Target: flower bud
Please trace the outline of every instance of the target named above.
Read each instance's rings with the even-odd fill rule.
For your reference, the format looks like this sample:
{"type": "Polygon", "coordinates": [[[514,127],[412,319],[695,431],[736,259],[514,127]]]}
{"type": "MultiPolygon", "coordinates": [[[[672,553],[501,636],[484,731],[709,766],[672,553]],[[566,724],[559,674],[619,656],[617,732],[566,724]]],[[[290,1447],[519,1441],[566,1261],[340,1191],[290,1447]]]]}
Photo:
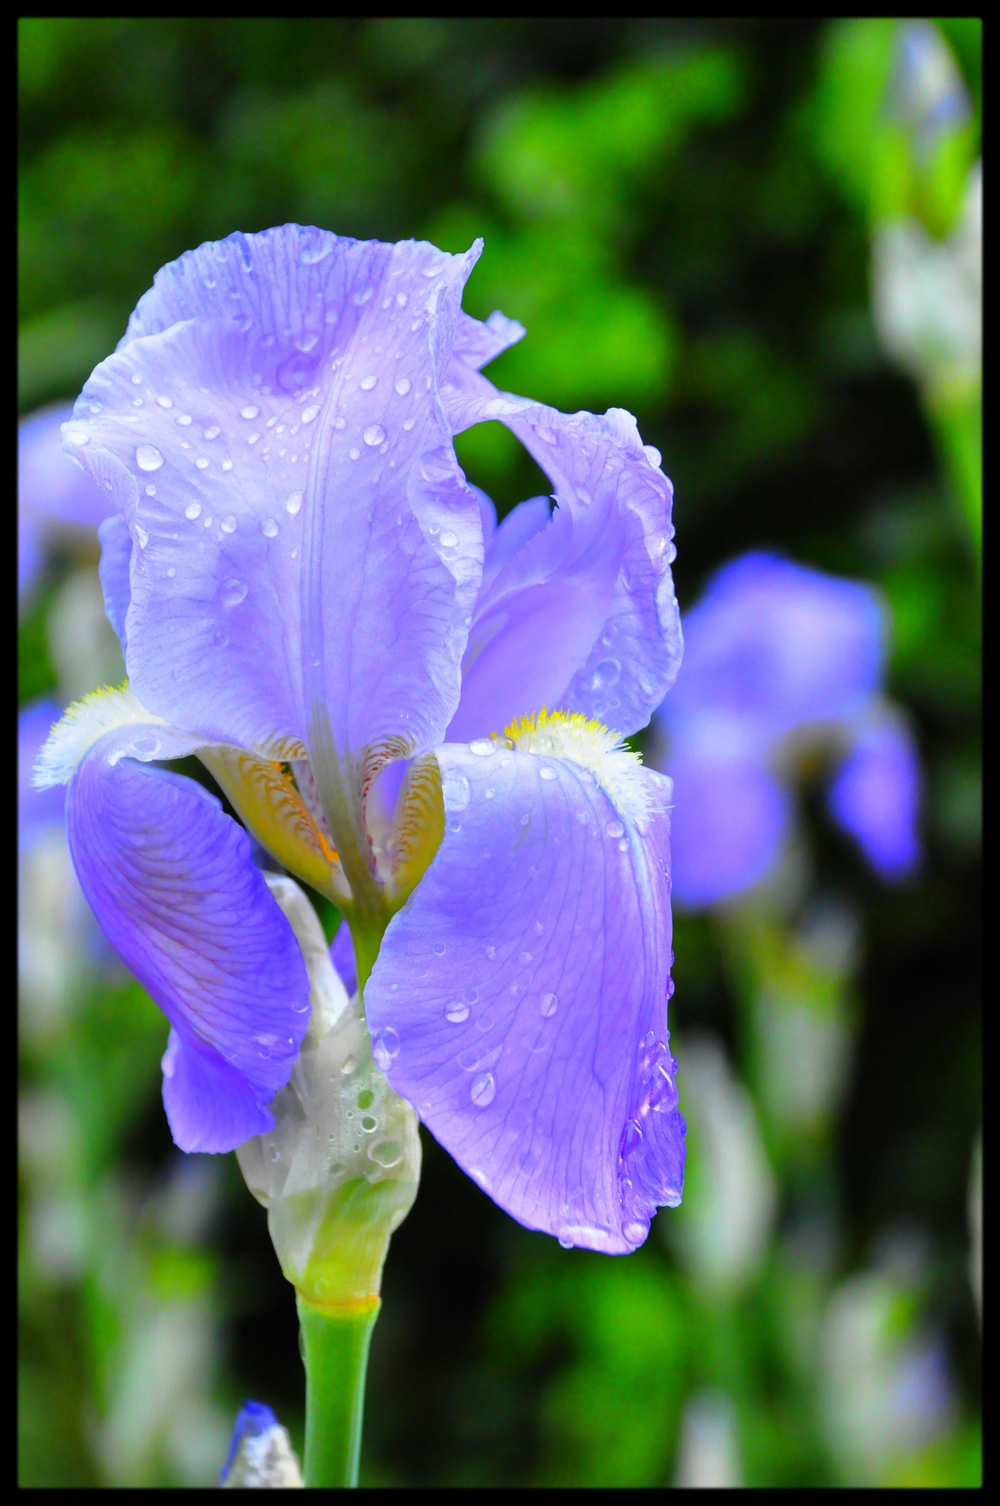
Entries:
{"type": "Polygon", "coordinates": [[[268,1209],[269,1230],[284,1274],[306,1300],[322,1308],[367,1304],[378,1296],[389,1240],[412,1206],[418,1187],[421,1156],[417,1117],[411,1105],[394,1093],[375,1063],[359,994],[350,999],[333,967],[319,921],[307,897],[290,878],[267,875],[268,884],[299,939],[311,984],[311,1024],[288,1085],[277,1093],[271,1104],[275,1128],[246,1142],[237,1149],[238,1161],[251,1193],[268,1209]]]}

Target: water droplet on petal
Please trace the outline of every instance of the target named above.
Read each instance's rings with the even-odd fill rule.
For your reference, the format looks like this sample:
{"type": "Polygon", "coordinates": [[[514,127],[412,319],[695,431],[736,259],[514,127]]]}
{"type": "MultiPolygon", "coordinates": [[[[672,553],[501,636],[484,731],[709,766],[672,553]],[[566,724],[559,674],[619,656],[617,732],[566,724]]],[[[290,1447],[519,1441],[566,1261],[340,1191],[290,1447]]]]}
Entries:
{"type": "Polygon", "coordinates": [[[346,426],[346,419],[342,416],[338,416],[334,423],[334,428],[338,430],[343,430],[346,426]]]}
{"type": "Polygon", "coordinates": [[[487,738],[479,738],[470,743],[469,748],[471,753],[480,757],[486,757],[495,754],[495,745],[491,739],[487,738]]]}
{"type": "Polygon", "coordinates": [[[557,777],[556,771],[551,766],[543,765],[539,772],[540,778],[547,781],[554,781],[557,777]]]}
{"type": "Polygon", "coordinates": [[[368,1155],[371,1160],[384,1169],[390,1169],[400,1163],[403,1158],[403,1147],[399,1141],[391,1139],[385,1139],[374,1143],[369,1148],[368,1155]]]}
{"type": "Polygon", "coordinates": [[[180,414],[177,418],[177,423],[182,426],[188,426],[192,424],[193,420],[191,414],[180,414]]]}
{"type": "Polygon", "coordinates": [[[133,373],[131,377],[131,382],[136,385],[140,385],[142,380],[141,375],[137,373],[133,373]]]}
{"type": "Polygon", "coordinates": [[[221,431],[218,425],[214,425],[204,429],[204,438],[209,441],[213,440],[218,436],[221,431]]]}
{"type": "Polygon", "coordinates": [[[136,537],[141,549],[145,549],[148,543],[149,536],[146,530],[140,525],[136,523],[136,537]]]}
{"type": "Polygon", "coordinates": [[[320,411],[320,405],[311,405],[302,412],[301,419],[302,424],[308,424],[314,421],[320,411]]]}
{"type": "Polygon", "coordinates": [[[462,1023],[468,1019],[470,1011],[469,1006],[459,1000],[449,1006],[444,1017],[449,1021],[458,1024],[462,1023]]]}
{"type": "Polygon", "coordinates": [[[628,851],[630,844],[628,838],[622,837],[618,843],[618,849],[620,852],[624,852],[628,851]]]}
{"type": "Polygon", "coordinates": [[[558,996],[554,993],[547,993],[542,995],[539,1004],[541,1014],[548,1019],[556,1013],[558,1005],[558,996]]]}
{"type": "Polygon", "coordinates": [[[403,377],[396,381],[395,386],[395,390],[399,395],[404,396],[408,394],[411,389],[411,384],[408,378],[403,377]]]}
{"type": "Polygon", "coordinates": [[[444,955],[446,948],[444,943],[440,941],[433,943],[433,950],[435,954],[439,956],[444,955]]]}
{"type": "Polygon", "coordinates": [[[492,1102],[496,1093],[496,1085],[492,1073],[486,1072],[475,1077],[470,1088],[470,1096],[474,1104],[480,1108],[484,1108],[492,1102]]]}
{"type": "Polygon", "coordinates": [[[148,472],[157,471],[164,463],[164,458],[160,452],[155,446],[145,444],[137,447],[135,454],[137,464],[141,470],[148,472]]]}
{"type": "Polygon", "coordinates": [[[468,780],[463,774],[450,769],[446,774],[443,781],[443,794],[446,807],[450,811],[461,811],[468,806],[471,796],[471,788],[468,780]]]}
{"type": "Polygon", "coordinates": [[[217,629],[213,636],[213,645],[219,648],[223,648],[229,645],[229,634],[223,629],[217,629]]]}
{"type": "Polygon", "coordinates": [[[341,1066],[340,1070],[343,1075],[348,1076],[352,1074],[356,1070],[357,1064],[357,1058],[351,1053],[345,1060],[341,1066]]]}
{"type": "Polygon", "coordinates": [[[260,410],[258,406],[253,405],[249,405],[241,409],[241,417],[247,420],[255,419],[259,414],[260,410]]]}
{"type": "Polygon", "coordinates": [[[380,425],[374,424],[365,429],[363,436],[364,441],[367,446],[373,446],[380,445],[384,440],[386,436],[385,431],[380,425]]]}
{"type": "Polygon", "coordinates": [[[235,532],[237,525],[237,519],[233,516],[228,516],[222,520],[220,525],[223,532],[229,534],[235,532]]]}
{"type": "Polygon", "coordinates": [[[373,286],[364,286],[352,295],[352,303],[356,306],[362,306],[372,297],[374,290],[373,286]]]}
{"type": "Polygon", "coordinates": [[[616,683],[620,677],[621,669],[620,662],[616,659],[610,658],[600,662],[594,670],[591,682],[591,688],[595,690],[606,688],[616,683]]]}
{"type": "Polygon", "coordinates": [[[636,1154],[642,1145],[643,1139],[642,1129],[637,1120],[629,1118],[623,1131],[620,1146],[620,1155],[623,1161],[636,1154]]]}
{"type": "Polygon", "coordinates": [[[146,486],[144,490],[146,495],[152,497],[156,496],[156,487],[151,484],[146,486]]]}
{"type": "Polygon", "coordinates": [[[644,445],[643,448],[647,458],[653,467],[660,468],[662,457],[661,453],[654,445],[644,445]]]}
{"type": "Polygon", "coordinates": [[[303,495],[302,491],[294,491],[286,499],[285,504],[285,508],[288,513],[293,516],[297,515],[301,508],[303,499],[303,495]]]}
{"type": "Polygon", "coordinates": [[[160,395],[156,399],[156,401],[159,406],[164,409],[171,409],[173,406],[173,402],[169,397],[160,395]]]}
{"type": "Polygon", "coordinates": [[[247,584],[236,578],[228,578],[221,583],[218,594],[223,605],[227,607],[234,607],[243,602],[247,595],[249,588],[247,584]]]}
{"type": "Polygon", "coordinates": [[[443,548],[452,548],[456,546],[458,542],[457,535],[449,529],[441,533],[440,541],[443,548]]]}
{"type": "Polygon", "coordinates": [[[644,1242],[648,1232],[647,1226],[637,1221],[629,1221],[622,1227],[622,1233],[625,1240],[634,1247],[644,1242]]]}
{"type": "Polygon", "coordinates": [[[208,459],[204,457],[200,457],[196,459],[196,467],[202,470],[206,469],[208,467],[209,463],[208,459]]]}
{"type": "Polygon", "coordinates": [[[397,1032],[390,1027],[385,1027],[374,1032],[372,1038],[372,1047],[374,1059],[382,1071],[386,1071],[399,1052],[400,1044],[397,1032]]]}
{"type": "Polygon", "coordinates": [[[278,532],[278,523],[272,518],[266,518],[261,525],[261,530],[265,537],[272,538],[276,536],[278,532]]]}
{"type": "Polygon", "coordinates": [[[353,446],[349,451],[349,458],[354,461],[358,460],[360,457],[360,450],[353,446]]]}
{"type": "Polygon", "coordinates": [[[624,826],[622,822],[616,820],[608,823],[606,826],[606,834],[613,839],[617,839],[622,837],[624,833],[624,826]]]}
{"type": "Polygon", "coordinates": [[[559,1245],[564,1249],[569,1249],[574,1248],[573,1241],[570,1239],[563,1236],[559,1236],[559,1245]]]}
{"type": "Polygon", "coordinates": [[[404,420],[402,427],[407,431],[412,430],[415,424],[415,420],[411,418],[404,420]]]}
{"type": "Polygon", "coordinates": [[[222,470],[226,472],[233,470],[233,462],[228,459],[222,462],[222,470]]]}
{"type": "Polygon", "coordinates": [[[190,520],[195,520],[202,514],[202,507],[200,503],[193,501],[186,506],[185,511],[185,517],[190,520]]]}
{"type": "Polygon", "coordinates": [[[377,377],[374,375],[368,375],[361,380],[359,384],[361,390],[365,391],[369,391],[373,389],[377,382],[377,377]]]}

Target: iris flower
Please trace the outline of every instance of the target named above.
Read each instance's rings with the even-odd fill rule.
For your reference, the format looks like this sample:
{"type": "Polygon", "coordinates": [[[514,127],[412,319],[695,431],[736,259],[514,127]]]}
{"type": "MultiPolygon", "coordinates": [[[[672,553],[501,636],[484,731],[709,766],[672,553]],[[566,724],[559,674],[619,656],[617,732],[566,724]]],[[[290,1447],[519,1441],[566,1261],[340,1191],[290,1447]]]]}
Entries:
{"type": "Polygon", "coordinates": [[[672,838],[675,894],[688,905],[703,905],[748,888],[772,867],[790,830],[792,815],[791,773],[803,754],[831,754],[835,770],[828,792],[829,811],[883,877],[897,880],[912,870],[918,859],[919,764],[912,738],[899,712],[882,698],[886,629],[883,607],[870,585],[836,578],[766,553],[751,553],[729,563],[715,575],[698,605],[685,617],[685,663],[676,687],[656,717],[657,762],[669,770],[676,788],[672,838]]]}
{"type": "Polygon", "coordinates": [[[106,934],[171,1020],[163,1095],[174,1138],[184,1150],[225,1151],[272,1127],[270,1099],[288,1080],[308,1023],[309,988],[302,952],[255,859],[251,837],[278,865],[339,905],[349,923],[376,1063],[470,1176],[522,1223],[594,1249],[623,1254],[643,1241],[656,1206],[680,1201],[684,1140],[667,1029],[670,954],[668,784],[621,741],[645,725],[677,674],[681,638],[671,576],[671,487],[627,412],[567,415],[495,389],[480,369],[525,332],[498,313],[482,324],[461,312],[462,289],[482,246],[455,257],[424,243],[363,243],[292,225],[203,246],[160,271],[115,353],[95,370],[64,429],[65,443],[117,508],[101,530],[105,603],[122,642],[130,682],[70,708],[39,761],[41,782],[68,782],[67,829],[82,886],[106,934]],[[553,481],[554,497],[526,501],[498,525],[492,503],[465,480],[452,444],[457,432],[488,419],[507,424],[553,481]],[[242,819],[239,825],[203,786],[168,765],[196,753],[242,819]]]}

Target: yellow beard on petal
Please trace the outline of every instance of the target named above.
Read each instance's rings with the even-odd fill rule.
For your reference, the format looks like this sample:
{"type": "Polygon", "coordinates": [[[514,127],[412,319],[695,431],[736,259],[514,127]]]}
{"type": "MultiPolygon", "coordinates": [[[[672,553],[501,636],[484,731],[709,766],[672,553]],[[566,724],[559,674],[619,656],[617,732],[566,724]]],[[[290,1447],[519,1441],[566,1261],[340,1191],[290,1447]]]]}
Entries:
{"type": "Polygon", "coordinates": [[[542,709],[538,713],[517,718],[506,727],[504,736],[515,751],[571,761],[591,773],[621,815],[633,823],[644,822],[654,811],[654,783],[643,769],[641,755],[625,746],[620,734],[596,720],[577,713],[542,709]]]}

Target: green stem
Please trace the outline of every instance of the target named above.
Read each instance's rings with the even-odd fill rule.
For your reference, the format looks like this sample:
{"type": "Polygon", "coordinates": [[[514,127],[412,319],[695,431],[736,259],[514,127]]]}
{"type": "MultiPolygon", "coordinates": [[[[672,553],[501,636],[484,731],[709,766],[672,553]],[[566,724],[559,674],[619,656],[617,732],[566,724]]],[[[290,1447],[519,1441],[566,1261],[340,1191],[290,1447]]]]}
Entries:
{"type": "Polygon", "coordinates": [[[306,1376],[306,1412],[304,1478],[306,1488],[357,1487],[360,1457],[366,1371],[371,1336],[381,1304],[377,1297],[364,1306],[341,1309],[323,1309],[298,1296],[297,1300],[306,1376]]]}

